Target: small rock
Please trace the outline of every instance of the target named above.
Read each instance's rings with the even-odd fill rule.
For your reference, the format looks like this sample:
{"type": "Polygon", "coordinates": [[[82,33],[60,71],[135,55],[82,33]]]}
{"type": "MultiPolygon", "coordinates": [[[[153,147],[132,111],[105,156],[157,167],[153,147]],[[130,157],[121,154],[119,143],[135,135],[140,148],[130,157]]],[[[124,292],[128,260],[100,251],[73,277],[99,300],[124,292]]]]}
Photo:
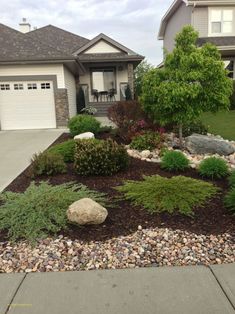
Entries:
{"type": "Polygon", "coordinates": [[[91,225],[102,224],[105,220],[108,214],[107,210],[102,206],[96,202],[91,199],[87,198],[84,198],[78,201],[77,201],[70,205],[68,210],[67,211],[67,216],[69,220],[69,221],[77,223],[80,225],[91,225]]]}
{"type": "Polygon", "coordinates": [[[93,133],[91,132],[86,132],[75,136],[74,139],[74,140],[87,139],[91,139],[95,137],[93,133]]]}
{"type": "Polygon", "coordinates": [[[150,150],[145,150],[140,153],[142,158],[148,158],[152,155],[151,154],[150,150]]]}

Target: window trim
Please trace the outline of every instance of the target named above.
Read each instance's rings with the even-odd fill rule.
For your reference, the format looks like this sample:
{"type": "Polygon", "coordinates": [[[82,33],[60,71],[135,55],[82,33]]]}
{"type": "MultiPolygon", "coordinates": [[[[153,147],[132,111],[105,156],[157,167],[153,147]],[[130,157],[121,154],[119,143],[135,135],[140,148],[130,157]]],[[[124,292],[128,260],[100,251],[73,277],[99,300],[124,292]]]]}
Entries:
{"type": "Polygon", "coordinates": [[[51,89],[51,83],[49,82],[41,82],[40,85],[40,89],[43,90],[47,90],[51,89]]]}
{"type": "Polygon", "coordinates": [[[91,92],[92,96],[93,94],[93,89],[94,91],[93,84],[93,79],[92,75],[93,71],[95,72],[96,70],[96,72],[100,70],[100,71],[109,70],[113,70],[114,76],[114,84],[115,96],[117,93],[117,79],[116,72],[117,74],[116,67],[114,66],[102,66],[104,67],[100,66],[102,67],[94,67],[90,68],[90,76],[91,92]]]}
{"type": "Polygon", "coordinates": [[[13,83],[13,89],[16,90],[24,90],[24,84],[22,83],[13,83]],[[16,87],[17,85],[17,89],[16,87]],[[21,87],[23,88],[20,88],[21,87]]]}
{"type": "Polygon", "coordinates": [[[0,83],[0,91],[7,91],[11,90],[11,86],[10,83],[0,83]],[[8,87],[10,88],[7,88],[8,87]]]}
{"type": "Polygon", "coordinates": [[[37,90],[38,88],[37,83],[33,82],[31,83],[27,83],[27,90],[37,90]],[[29,88],[30,84],[32,87],[33,88],[29,88]],[[34,88],[35,85],[36,88],[34,88]]]}
{"type": "Polygon", "coordinates": [[[209,10],[208,14],[208,37],[218,37],[229,36],[233,36],[234,32],[235,15],[235,11],[233,7],[212,7],[207,9],[209,10]],[[221,33],[213,33],[212,30],[212,11],[222,11],[221,25],[222,29],[221,28],[221,33]],[[223,21],[224,23],[223,16],[223,12],[227,10],[231,10],[232,12],[232,29],[231,33],[224,33],[223,30],[223,21]]]}

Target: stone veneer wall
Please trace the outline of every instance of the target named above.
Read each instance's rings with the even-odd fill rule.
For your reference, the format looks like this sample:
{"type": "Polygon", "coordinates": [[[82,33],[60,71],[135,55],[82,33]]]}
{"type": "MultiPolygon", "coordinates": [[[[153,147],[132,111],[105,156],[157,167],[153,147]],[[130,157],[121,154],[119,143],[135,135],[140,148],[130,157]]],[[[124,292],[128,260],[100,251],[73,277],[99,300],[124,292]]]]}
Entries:
{"type": "Polygon", "coordinates": [[[129,84],[132,95],[133,98],[134,96],[134,70],[133,65],[132,63],[128,63],[127,69],[128,71],[128,84],[129,84]]]}
{"type": "Polygon", "coordinates": [[[56,119],[56,123],[57,127],[63,127],[67,126],[67,123],[69,119],[69,107],[68,98],[67,89],[57,89],[55,92],[55,101],[56,119]]]}

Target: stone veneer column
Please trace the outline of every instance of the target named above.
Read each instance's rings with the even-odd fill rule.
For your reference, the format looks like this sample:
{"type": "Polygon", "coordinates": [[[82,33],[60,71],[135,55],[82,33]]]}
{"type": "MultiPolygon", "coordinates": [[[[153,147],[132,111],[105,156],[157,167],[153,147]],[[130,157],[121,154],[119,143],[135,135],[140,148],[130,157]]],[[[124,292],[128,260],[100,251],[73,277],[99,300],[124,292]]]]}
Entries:
{"type": "Polygon", "coordinates": [[[69,119],[69,107],[68,98],[67,89],[57,89],[55,92],[55,101],[56,119],[56,123],[57,127],[66,127],[69,119]]]}
{"type": "Polygon", "coordinates": [[[128,82],[132,95],[133,99],[134,97],[134,70],[133,65],[132,63],[128,63],[127,67],[128,75],[128,82]]]}

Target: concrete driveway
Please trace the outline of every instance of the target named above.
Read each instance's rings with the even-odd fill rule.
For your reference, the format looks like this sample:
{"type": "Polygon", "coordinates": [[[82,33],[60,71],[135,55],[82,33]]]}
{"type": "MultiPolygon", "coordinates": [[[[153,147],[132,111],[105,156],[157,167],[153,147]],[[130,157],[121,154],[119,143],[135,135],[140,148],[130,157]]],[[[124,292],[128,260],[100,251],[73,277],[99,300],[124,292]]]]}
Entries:
{"type": "Polygon", "coordinates": [[[9,131],[0,131],[0,192],[5,188],[30,164],[30,160],[33,154],[44,150],[54,142],[64,131],[60,129],[52,129],[50,130],[31,130],[9,131]]]}

